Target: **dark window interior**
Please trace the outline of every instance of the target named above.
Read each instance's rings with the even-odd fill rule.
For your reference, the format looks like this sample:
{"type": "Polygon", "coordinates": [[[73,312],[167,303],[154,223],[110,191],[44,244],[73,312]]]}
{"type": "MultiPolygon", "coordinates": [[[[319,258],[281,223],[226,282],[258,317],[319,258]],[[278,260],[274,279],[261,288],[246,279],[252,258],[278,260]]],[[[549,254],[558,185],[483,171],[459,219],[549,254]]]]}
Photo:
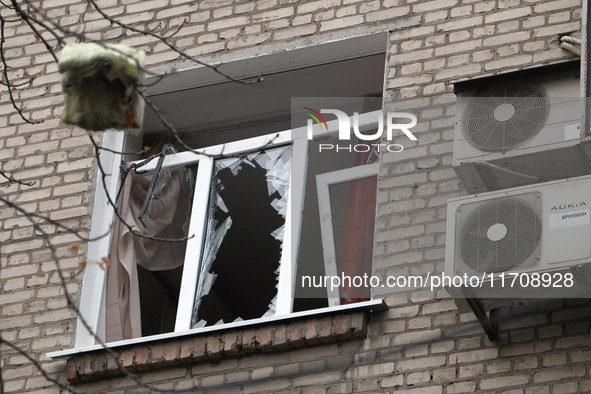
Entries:
{"type": "Polygon", "coordinates": [[[281,254],[281,242],[273,237],[272,233],[284,224],[284,218],[271,206],[271,202],[280,196],[274,194],[269,195],[267,191],[266,171],[255,162],[253,167],[246,164],[235,176],[229,167],[218,172],[217,177],[224,188],[218,192],[228,209],[227,213],[219,209],[214,213],[214,220],[221,224],[230,216],[233,224],[226,233],[211,269],[217,276],[208,295],[204,296],[199,311],[199,319],[207,320],[207,325],[213,325],[221,319],[227,323],[239,318],[244,320],[261,317],[266,313],[272,300],[277,293],[277,270],[281,254]]]}
{"type": "Polygon", "coordinates": [[[149,271],[138,265],[138,277],[140,285],[140,297],[142,324],[142,335],[145,336],[174,331],[175,322],[181,281],[182,270],[182,266],[172,270],[158,271],[149,271]]]}

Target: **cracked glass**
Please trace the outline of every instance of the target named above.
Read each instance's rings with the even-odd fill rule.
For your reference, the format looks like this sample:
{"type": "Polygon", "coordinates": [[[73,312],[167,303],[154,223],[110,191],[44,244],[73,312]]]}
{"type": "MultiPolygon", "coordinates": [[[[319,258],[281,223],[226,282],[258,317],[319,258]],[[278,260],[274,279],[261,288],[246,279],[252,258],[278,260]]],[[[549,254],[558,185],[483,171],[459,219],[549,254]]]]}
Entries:
{"type": "Polygon", "coordinates": [[[201,262],[190,328],[195,328],[275,315],[277,299],[277,289],[285,228],[291,164],[291,145],[263,150],[237,157],[216,160],[212,181],[203,257],[201,262]]]}

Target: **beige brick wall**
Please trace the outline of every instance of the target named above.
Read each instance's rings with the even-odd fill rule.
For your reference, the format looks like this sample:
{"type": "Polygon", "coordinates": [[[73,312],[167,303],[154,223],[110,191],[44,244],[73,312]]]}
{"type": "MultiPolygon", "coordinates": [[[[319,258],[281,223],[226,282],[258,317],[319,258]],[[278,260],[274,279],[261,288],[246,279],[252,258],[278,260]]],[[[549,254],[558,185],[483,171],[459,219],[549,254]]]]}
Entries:
{"type": "MultiPolygon", "coordinates": [[[[267,52],[283,50],[294,40],[314,36],[322,42],[336,32],[346,36],[356,28],[383,29],[400,18],[421,17],[421,25],[390,33],[386,74],[386,94],[390,99],[425,96],[431,100],[421,113],[417,130],[418,143],[401,138],[403,153],[382,155],[374,271],[381,276],[399,272],[439,272],[444,264],[446,199],[465,194],[451,166],[455,103],[452,94],[452,81],[499,73],[573,58],[572,54],[559,48],[559,35],[580,30],[580,0],[541,1],[537,0],[425,0],[328,0],[306,1],[280,0],[241,1],[225,0],[98,0],[108,14],[125,23],[166,35],[185,25],[168,41],[192,56],[208,56],[247,48],[268,47],[267,52]]],[[[304,393],[400,392],[406,394],[435,394],[483,391],[519,394],[554,394],[591,391],[591,338],[588,334],[591,308],[581,303],[554,303],[522,317],[502,321],[500,342],[490,343],[472,314],[460,314],[451,301],[400,300],[385,292],[390,309],[371,316],[367,339],[233,359],[144,373],[141,380],[165,389],[199,387],[193,392],[222,393],[304,393]]],[[[0,193],[27,210],[44,215],[87,233],[90,221],[89,209],[95,172],[91,148],[84,131],[59,124],[63,99],[56,65],[24,24],[8,24],[5,31],[9,74],[15,84],[33,79],[29,87],[15,91],[16,100],[26,115],[45,122],[33,125],[23,122],[9,104],[6,88],[0,84],[0,168],[35,184],[31,186],[13,185],[2,187],[0,193]]],[[[3,338],[15,343],[41,362],[51,375],[65,382],[66,362],[46,360],[45,353],[72,346],[76,318],[67,308],[46,240],[36,235],[32,223],[12,208],[0,204],[0,329],[3,338]]],[[[148,66],[173,69],[181,57],[152,37],[132,33],[104,22],[98,13],[79,0],[44,0],[36,2],[52,19],[93,39],[127,44],[146,51],[148,66]]],[[[59,393],[23,356],[2,345],[1,363],[6,392],[59,393]]],[[[57,248],[70,293],[77,296],[81,278],[76,275],[79,257],[66,249],[74,239],[49,222],[41,225],[57,248]]],[[[145,393],[130,379],[115,378],[78,386],[79,391],[102,393],[145,393]]]]}

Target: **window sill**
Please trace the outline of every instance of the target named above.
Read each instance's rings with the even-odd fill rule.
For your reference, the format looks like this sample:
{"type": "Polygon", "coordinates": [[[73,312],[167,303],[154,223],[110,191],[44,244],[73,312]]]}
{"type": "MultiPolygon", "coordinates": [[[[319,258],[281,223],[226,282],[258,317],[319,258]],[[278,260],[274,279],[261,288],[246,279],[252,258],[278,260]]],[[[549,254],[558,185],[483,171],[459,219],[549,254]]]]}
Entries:
{"type": "MultiPolygon", "coordinates": [[[[271,353],[330,343],[339,342],[365,337],[367,333],[368,311],[382,309],[386,307],[382,299],[358,303],[300,312],[284,315],[226,324],[222,326],[214,326],[109,343],[108,348],[116,350],[124,367],[131,372],[141,372],[179,366],[186,366],[205,361],[218,362],[224,359],[235,358],[258,353],[271,353]]],[[[91,347],[48,353],[46,357],[55,358],[69,357],[67,364],[67,380],[72,384],[99,380],[122,375],[114,359],[104,351],[102,346],[96,345],[91,347]]]]}

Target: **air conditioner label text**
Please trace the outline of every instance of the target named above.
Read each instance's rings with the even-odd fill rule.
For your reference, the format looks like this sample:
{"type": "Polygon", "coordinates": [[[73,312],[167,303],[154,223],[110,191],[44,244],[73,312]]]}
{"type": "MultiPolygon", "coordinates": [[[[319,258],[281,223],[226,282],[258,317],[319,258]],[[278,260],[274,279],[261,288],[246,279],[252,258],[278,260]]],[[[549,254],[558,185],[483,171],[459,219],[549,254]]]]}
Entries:
{"type": "Polygon", "coordinates": [[[584,225],[588,225],[590,222],[590,212],[589,208],[584,210],[580,210],[578,211],[553,214],[549,216],[549,229],[552,230],[584,225]]]}
{"type": "Polygon", "coordinates": [[[551,208],[551,211],[555,211],[559,210],[570,209],[584,206],[588,206],[587,205],[583,200],[581,203],[574,203],[564,204],[560,205],[560,204],[556,206],[556,205],[551,208]]]}

